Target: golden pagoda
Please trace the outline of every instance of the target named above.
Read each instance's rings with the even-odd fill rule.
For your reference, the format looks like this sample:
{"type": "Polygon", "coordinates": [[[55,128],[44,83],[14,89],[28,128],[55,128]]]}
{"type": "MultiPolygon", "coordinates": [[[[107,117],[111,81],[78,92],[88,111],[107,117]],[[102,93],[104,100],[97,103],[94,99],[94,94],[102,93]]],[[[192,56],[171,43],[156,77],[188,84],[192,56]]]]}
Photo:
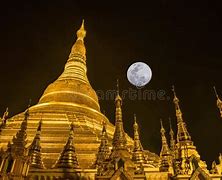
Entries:
{"type": "Polygon", "coordinates": [[[177,140],[174,140],[174,133],[170,125],[170,148],[168,145],[163,126],[161,121],[161,129],[160,133],[162,141],[162,147],[159,156],[144,149],[140,140],[139,129],[139,123],[135,115],[132,123],[132,127],[134,131],[134,138],[129,137],[124,130],[124,116],[122,112],[122,107],[123,101],[119,92],[119,83],[117,83],[117,89],[115,101],[115,125],[113,125],[105,115],[101,113],[97,95],[87,78],[86,51],[84,40],[86,33],[83,20],[81,27],[77,32],[77,39],[72,48],[63,72],[59,77],[46,88],[38,103],[32,106],[29,105],[27,109],[20,113],[10,118],[8,107],[1,119],[0,128],[0,180],[21,180],[25,179],[36,180],[86,179],[116,180],[151,179],[167,179],[171,178],[178,179],[218,179],[222,178],[222,155],[219,156],[219,164],[213,161],[211,171],[207,170],[205,162],[201,160],[199,155],[188,131],[179,106],[179,101],[173,88],[177,122],[177,140]]]}
{"type": "MultiPolygon", "coordinates": [[[[40,118],[42,121],[41,139],[42,155],[45,166],[50,167],[54,164],[63,148],[69,134],[70,124],[74,123],[76,152],[77,152],[79,161],[81,167],[90,167],[95,158],[95,153],[97,150],[99,144],[98,133],[100,133],[104,122],[107,124],[107,134],[111,137],[114,131],[114,127],[104,115],[100,111],[100,107],[98,102],[98,98],[94,90],[91,86],[86,75],[87,70],[86,65],[86,51],[84,43],[84,39],[86,35],[86,32],[84,28],[84,20],[81,26],[77,33],[77,39],[72,48],[63,72],[57,80],[56,80],[48,86],[37,104],[29,108],[29,117],[27,130],[28,140],[29,144],[33,140],[40,118]]],[[[8,142],[18,130],[24,115],[21,113],[9,119],[7,127],[2,130],[1,135],[1,147],[5,148],[8,142]]]]}

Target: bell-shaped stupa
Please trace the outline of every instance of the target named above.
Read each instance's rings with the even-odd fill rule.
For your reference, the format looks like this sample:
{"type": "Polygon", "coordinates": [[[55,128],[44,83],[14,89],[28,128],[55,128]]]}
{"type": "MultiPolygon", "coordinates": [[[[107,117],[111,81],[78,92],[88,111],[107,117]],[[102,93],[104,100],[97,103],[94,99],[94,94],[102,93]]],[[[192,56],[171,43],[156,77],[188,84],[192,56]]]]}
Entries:
{"type": "MultiPolygon", "coordinates": [[[[31,143],[35,135],[39,120],[42,120],[41,140],[42,154],[42,158],[46,168],[51,168],[60,155],[69,135],[70,123],[73,123],[74,129],[74,145],[75,143],[77,157],[81,168],[88,168],[95,162],[98,149],[100,142],[100,134],[104,121],[107,125],[107,131],[110,141],[114,132],[114,127],[104,115],[100,111],[97,94],[91,86],[87,78],[86,57],[86,49],[84,43],[84,39],[86,35],[86,32],[84,28],[84,20],[81,26],[77,33],[77,39],[72,48],[63,72],[59,77],[46,88],[38,103],[38,104],[29,107],[29,114],[27,131],[28,145],[31,143]]],[[[1,142],[0,149],[2,146],[5,150],[8,143],[17,132],[24,117],[24,112],[20,113],[21,114],[16,115],[9,119],[6,127],[1,132],[1,142]]],[[[132,140],[128,137],[129,141],[132,140]]]]}

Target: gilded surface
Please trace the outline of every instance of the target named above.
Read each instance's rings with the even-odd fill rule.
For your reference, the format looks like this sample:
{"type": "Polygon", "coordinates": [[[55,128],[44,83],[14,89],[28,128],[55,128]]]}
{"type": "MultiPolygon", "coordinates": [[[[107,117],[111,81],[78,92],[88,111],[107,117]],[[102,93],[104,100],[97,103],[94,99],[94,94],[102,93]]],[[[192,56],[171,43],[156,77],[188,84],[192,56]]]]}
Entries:
{"type": "MultiPolygon", "coordinates": [[[[198,152],[195,147],[182,116],[182,112],[179,105],[179,101],[174,90],[174,97],[173,101],[175,105],[177,124],[177,139],[174,141],[174,132],[170,127],[170,148],[168,145],[163,126],[161,125],[162,148],[160,154],[160,158],[156,154],[143,149],[139,135],[139,125],[134,116],[134,137],[133,141],[124,131],[122,109],[122,100],[118,91],[115,101],[116,108],[115,117],[115,126],[111,124],[105,115],[101,113],[97,95],[87,79],[86,54],[86,49],[84,44],[84,40],[86,33],[83,22],[80,28],[77,32],[77,39],[72,48],[63,72],[59,77],[46,88],[38,103],[34,106],[28,107],[26,111],[12,117],[8,119],[8,110],[7,108],[1,120],[0,131],[0,179],[82,179],[162,179],[168,179],[172,177],[175,179],[216,179],[220,180],[222,171],[222,155],[219,156],[219,164],[213,161],[210,173],[206,167],[206,163],[202,161],[198,152]]],[[[217,107],[222,112],[222,104],[217,94],[217,107]]]]}

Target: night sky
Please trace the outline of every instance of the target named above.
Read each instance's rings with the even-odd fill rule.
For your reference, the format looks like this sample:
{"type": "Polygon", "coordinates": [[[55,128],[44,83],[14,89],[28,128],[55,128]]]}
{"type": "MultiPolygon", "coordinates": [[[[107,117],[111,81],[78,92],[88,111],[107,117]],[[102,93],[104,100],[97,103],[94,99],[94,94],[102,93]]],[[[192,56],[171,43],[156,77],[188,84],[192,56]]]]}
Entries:
{"type": "MultiPolygon", "coordinates": [[[[116,86],[116,79],[119,78],[121,90],[138,89],[130,84],[126,77],[127,68],[134,62],[139,61],[145,62],[151,67],[153,74],[151,82],[139,91],[150,90],[163,90],[170,99],[160,100],[130,100],[127,95],[123,103],[123,117],[125,130],[132,137],[133,114],[136,113],[140,128],[142,143],[144,148],[159,154],[161,143],[159,130],[160,126],[159,120],[162,119],[168,134],[169,127],[168,118],[171,117],[174,129],[176,130],[176,123],[174,106],[172,102],[172,95],[171,86],[174,84],[188,130],[203,160],[210,164],[213,160],[218,158],[219,152],[222,152],[222,119],[219,114],[213,89],[214,84],[222,98],[221,72],[222,68],[222,52],[221,48],[222,36],[222,19],[219,13],[221,5],[202,2],[172,1],[163,0],[149,1],[144,5],[138,2],[123,4],[112,2],[112,4],[96,4],[95,1],[87,4],[67,0],[59,3],[55,1],[23,2],[21,1],[1,4],[0,17],[1,22],[0,35],[1,73],[0,80],[1,84],[0,93],[0,112],[3,112],[8,105],[11,116],[23,111],[27,107],[28,101],[31,97],[33,105],[37,103],[47,85],[55,80],[62,72],[72,46],[76,39],[76,32],[80,26],[82,19],[85,18],[85,26],[87,33],[85,43],[87,50],[87,59],[88,77],[92,86],[96,90],[113,90],[116,86]]],[[[105,110],[107,118],[114,124],[114,99],[100,100],[101,111],[105,110]]]]}

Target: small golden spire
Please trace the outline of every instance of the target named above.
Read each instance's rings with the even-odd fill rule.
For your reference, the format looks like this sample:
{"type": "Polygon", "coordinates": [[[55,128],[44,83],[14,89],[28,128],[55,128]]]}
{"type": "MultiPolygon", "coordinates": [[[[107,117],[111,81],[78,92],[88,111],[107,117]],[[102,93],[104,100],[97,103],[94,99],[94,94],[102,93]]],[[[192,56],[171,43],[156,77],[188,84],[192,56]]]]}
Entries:
{"type": "Polygon", "coordinates": [[[175,88],[173,84],[172,86],[172,90],[174,95],[174,99],[173,100],[175,103],[180,101],[179,100],[178,97],[177,99],[175,88]]]}
{"type": "Polygon", "coordinates": [[[24,118],[21,124],[19,129],[16,134],[13,138],[12,140],[13,144],[12,145],[14,153],[18,155],[24,155],[26,152],[26,146],[28,142],[27,137],[27,122],[29,114],[28,110],[27,109],[24,115],[24,118]]]}
{"type": "Polygon", "coordinates": [[[217,98],[219,99],[219,97],[215,86],[213,86],[214,91],[217,98]]]}
{"type": "Polygon", "coordinates": [[[103,127],[102,132],[106,132],[107,123],[106,123],[104,119],[103,123],[103,127]]]}
{"type": "Polygon", "coordinates": [[[169,133],[172,137],[173,139],[174,134],[171,121],[171,118],[169,117],[170,132],[169,133]]]}
{"type": "Polygon", "coordinates": [[[106,123],[104,120],[103,125],[103,127],[101,135],[101,139],[100,146],[99,146],[97,155],[96,164],[98,166],[102,166],[105,160],[108,159],[110,154],[108,140],[108,135],[106,129],[106,123]]]}
{"type": "Polygon", "coordinates": [[[169,131],[170,139],[170,148],[172,152],[173,156],[174,155],[175,147],[174,131],[173,130],[170,116],[169,118],[170,132],[169,131]]]}
{"type": "Polygon", "coordinates": [[[137,121],[136,114],[134,114],[134,125],[133,126],[135,131],[135,128],[137,132],[138,130],[138,125],[137,121]]]}
{"type": "Polygon", "coordinates": [[[136,118],[136,114],[134,114],[134,122],[133,126],[134,130],[134,149],[141,149],[140,146],[141,145],[139,135],[139,129],[136,118]]]}
{"type": "Polygon", "coordinates": [[[220,99],[215,87],[215,85],[213,88],[215,92],[215,94],[217,98],[217,106],[220,112],[221,118],[222,116],[222,103],[221,99],[220,99]]]}
{"type": "Polygon", "coordinates": [[[115,114],[115,131],[113,137],[113,148],[116,149],[126,149],[126,139],[124,130],[123,126],[122,115],[122,107],[121,109],[122,104],[122,100],[119,94],[119,84],[117,79],[117,94],[115,100],[116,111],[115,114]]]}
{"type": "Polygon", "coordinates": [[[120,101],[120,106],[122,103],[122,98],[120,97],[119,90],[119,80],[117,78],[117,83],[116,87],[117,85],[116,96],[115,101],[118,102],[116,101],[120,101]]]}
{"type": "Polygon", "coordinates": [[[187,130],[185,122],[183,121],[182,112],[179,105],[179,99],[177,98],[174,86],[172,86],[172,90],[174,95],[173,103],[174,101],[176,113],[177,123],[178,130],[177,131],[177,141],[180,142],[185,141],[189,141],[190,143],[191,139],[191,138],[187,130]]]}
{"type": "Polygon", "coordinates": [[[139,133],[139,129],[136,118],[136,114],[134,114],[134,126],[133,124],[134,132],[134,146],[133,150],[132,159],[135,163],[139,164],[141,163],[145,163],[145,158],[142,145],[140,141],[139,133]]]}
{"type": "Polygon", "coordinates": [[[60,156],[57,162],[55,163],[54,168],[67,168],[74,169],[79,167],[77,156],[75,151],[74,142],[74,126],[73,121],[70,125],[70,129],[69,136],[65,145],[62,152],[61,151],[60,156]]]}
{"type": "Polygon", "coordinates": [[[177,116],[179,120],[182,120],[182,113],[180,109],[179,103],[179,99],[177,98],[175,88],[173,84],[172,88],[173,94],[174,96],[173,101],[175,105],[176,112],[176,116],[177,116]]]}
{"type": "Polygon", "coordinates": [[[7,119],[8,119],[9,111],[8,107],[7,107],[2,117],[2,123],[5,124],[7,119]]]}
{"type": "Polygon", "coordinates": [[[39,120],[39,124],[37,130],[37,131],[41,131],[42,123],[42,117],[40,121],[39,120]]]}
{"type": "Polygon", "coordinates": [[[161,130],[162,136],[165,132],[165,129],[163,127],[162,119],[160,119],[161,130]]]}
{"type": "Polygon", "coordinates": [[[160,132],[161,133],[162,145],[160,155],[160,170],[163,171],[168,171],[169,166],[172,164],[172,158],[169,147],[167,141],[165,134],[165,130],[163,126],[162,119],[160,119],[160,123],[161,127],[160,132]]]}
{"type": "Polygon", "coordinates": [[[29,153],[28,153],[30,157],[30,166],[31,168],[44,169],[45,167],[43,161],[42,162],[41,146],[40,140],[42,123],[42,118],[39,122],[39,123],[36,134],[30,146],[29,147],[29,153]]]}
{"type": "Polygon", "coordinates": [[[134,114],[134,124],[137,124],[136,114],[134,114]]]}

